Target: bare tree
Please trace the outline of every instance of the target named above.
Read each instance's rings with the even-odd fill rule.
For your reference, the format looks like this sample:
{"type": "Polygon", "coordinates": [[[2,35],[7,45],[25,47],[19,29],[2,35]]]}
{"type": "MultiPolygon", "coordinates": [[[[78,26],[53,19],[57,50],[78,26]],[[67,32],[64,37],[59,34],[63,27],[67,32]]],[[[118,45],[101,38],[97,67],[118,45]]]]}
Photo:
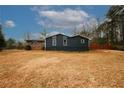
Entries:
{"type": "Polygon", "coordinates": [[[44,32],[39,33],[41,34],[41,39],[45,39],[47,35],[48,32],[47,31],[45,27],[43,31],[44,32]]]}

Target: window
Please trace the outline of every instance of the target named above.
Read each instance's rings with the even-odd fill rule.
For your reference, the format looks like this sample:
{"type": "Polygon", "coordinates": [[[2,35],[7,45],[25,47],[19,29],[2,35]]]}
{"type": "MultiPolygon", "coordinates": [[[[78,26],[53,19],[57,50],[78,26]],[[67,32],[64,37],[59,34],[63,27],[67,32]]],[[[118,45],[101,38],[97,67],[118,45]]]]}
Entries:
{"type": "Polygon", "coordinates": [[[55,36],[53,37],[52,38],[52,46],[56,46],[56,36],[55,36]]]}
{"type": "Polygon", "coordinates": [[[84,44],[85,42],[85,40],[83,39],[81,39],[81,44],[84,44]]]}
{"type": "Polygon", "coordinates": [[[63,46],[67,46],[67,37],[65,36],[63,36],[63,46]]]}

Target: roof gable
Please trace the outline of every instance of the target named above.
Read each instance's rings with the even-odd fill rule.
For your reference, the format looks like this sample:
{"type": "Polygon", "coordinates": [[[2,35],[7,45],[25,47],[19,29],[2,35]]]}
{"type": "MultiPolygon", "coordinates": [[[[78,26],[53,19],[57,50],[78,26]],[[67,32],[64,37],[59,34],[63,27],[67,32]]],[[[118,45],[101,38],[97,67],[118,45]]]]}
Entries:
{"type": "Polygon", "coordinates": [[[51,36],[49,36],[45,38],[50,38],[51,37],[60,35],[68,37],[70,37],[64,34],[59,33],[51,36]]]}
{"type": "Polygon", "coordinates": [[[89,40],[90,40],[88,37],[79,35],[74,35],[76,36],[72,36],[71,38],[78,37],[85,38],[89,40]]]}

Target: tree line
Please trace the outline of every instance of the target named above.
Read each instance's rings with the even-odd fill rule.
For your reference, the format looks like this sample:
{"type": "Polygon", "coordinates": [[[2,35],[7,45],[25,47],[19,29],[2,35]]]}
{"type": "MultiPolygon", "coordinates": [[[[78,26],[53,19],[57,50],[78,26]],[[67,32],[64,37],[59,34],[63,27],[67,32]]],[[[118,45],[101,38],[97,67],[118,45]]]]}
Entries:
{"type": "Polygon", "coordinates": [[[4,49],[24,49],[24,43],[19,41],[14,40],[16,39],[10,38],[6,40],[2,32],[2,26],[0,24],[0,51],[2,51],[4,49]]]}

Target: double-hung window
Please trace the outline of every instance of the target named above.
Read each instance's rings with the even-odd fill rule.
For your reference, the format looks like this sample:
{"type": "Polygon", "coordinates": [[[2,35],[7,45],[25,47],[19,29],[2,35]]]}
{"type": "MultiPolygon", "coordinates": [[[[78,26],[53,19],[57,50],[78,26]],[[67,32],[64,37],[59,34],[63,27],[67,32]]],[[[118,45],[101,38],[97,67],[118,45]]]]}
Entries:
{"type": "Polygon", "coordinates": [[[67,46],[67,37],[65,36],[63,36],[63,46],[67,46]]]}
{"type": "Polygon", "coordinates": [[[52,46],[56,46],[57,41],[56,40],[56,36],[53,36],[52,39],[52,46]]]}
{"type": "Polygon", "coordinates": [[[84,44],[85,43],[85,39],[81,39],[81,44],[84,44]]]}

